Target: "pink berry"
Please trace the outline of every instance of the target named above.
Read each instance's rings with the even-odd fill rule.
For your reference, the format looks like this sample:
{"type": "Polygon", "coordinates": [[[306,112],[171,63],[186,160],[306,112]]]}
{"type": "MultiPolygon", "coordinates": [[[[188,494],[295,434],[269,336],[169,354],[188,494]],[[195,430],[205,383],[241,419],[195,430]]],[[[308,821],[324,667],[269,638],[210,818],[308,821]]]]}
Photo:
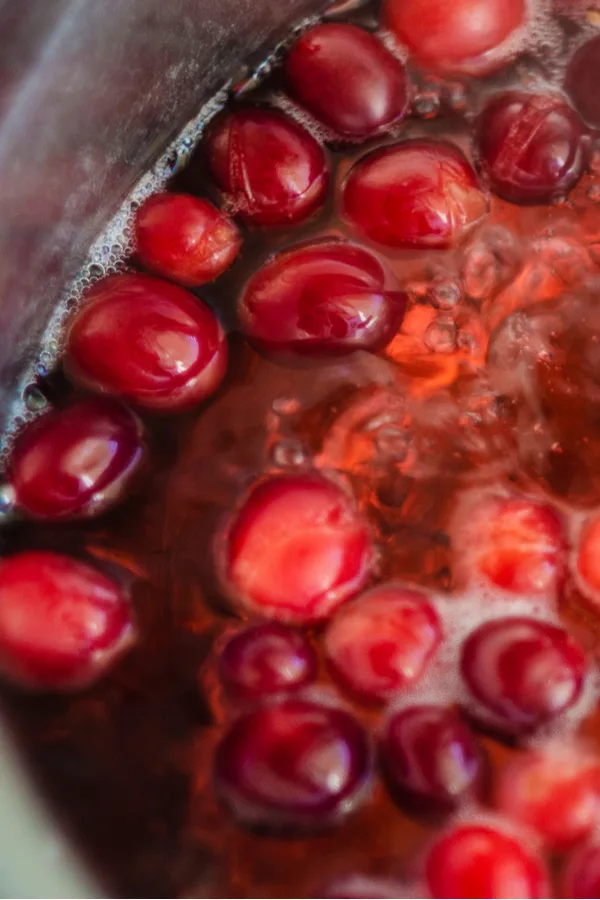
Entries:
{"type": "Polygon", "coordinates": [[[92,289],[83,307],[74,317],[67,338],[65,365],[70,376],[86,387],[122,397],[140,406],[164,412],[175,412],[194,406],[216,391],[225,373],[227,362],[227,343],[217,319],[207,306],[183,289],[151,276],[139,274],[120,274],[105,279],[92,289]]]}
{"type": "Polygon", "coordinates": [[[235,697],[246,700],[254,700],[283,691],[290,692],[298,689],[313,681],[316,676],[317,664],[316,654],[309,640],[299,632],[275,622],[267,622],[247,629],[234,636],[225,646],[220,656],[220,676],[225,686],[235,697]]]}
{"type": "Polygon", "coordinates": [[[426,670],[442,639],[441,622],[426,594],[394,583],[374,588],[337,614],[326,631],[324,645],[328,662],[336,679],[352,694],[367,702],[382,702],[418,681],[426,670]]]}
{"type": "Polygon", "coordinates": [[[580,178],[586,162],[586,152],[582,125],[577,115],[560,95],[530,93],[522,91],[511,91],[493,97],[481,115],[478,128],[480,155],[493,192],[507,200],[518,203],[546,203],[567,193],[580,178]]]}
{"type": "Polygon", "coordinates": [[[458,824],[439,838],[429,850],[425,865],[426,880],[432,898],[525,898],[539,898],[548,897],[548,877],[542,860],[533,852],[527,849],[517,837],[490,825],[476,824],[458,824]]]}
{"type": "Polygon", "coordinates": [[[355,718],[344,710],[301,699],[290,698],[252,711],[234,722],[218,746],[215,758],[215,779],[218,792],[237,819],[246,824],[270,827],[277,831],[285,827],[319,829],[348,812],[367,784],[371,767],[371,753],[367,736],[355,718]]]}
{"type": "Polygon", "coordinates": [[[407,141],[373,151],[362,158],[351,169],[343,188],[342,211],[357,231],[377,243],[396,248],[441,249],[446,248],[461,240],[470,228],[486,214],[488,205],[474,169],[458,148],[448,143],[421,139],[407,141]]]}
{"type": "Polygon", "coordinates": [[[465,497],[455,517],[452,527],[452,540],[454,552],[454,574],[458,582],[484,582],[513,594],[555,597],[564,577],[566,544],[561,518],[551,506],[521,497],[482,493],[478,491],[465,497]]]}
{"type": "Polygon", "coordinates": [[[405,798],[410,806],[426,812],[437,810],[444,812],[453,810],[465,799],[473,796],[481,785],[483,776],[483,753],[475,736],[458,711],[450,707],[431,705],[417,705],[402,709],[389,719],[381,743],[382,760],[393,792],[402,802],[405,798]]]}
{"type": "Polygon", "coordinates": [[[406,305],[406,294],[384,288],[385,274],[378,260],[367,251],[348,243],[330,240],[299,246],[276,255],[254,274],[248,282],[238,304],[238,316],[242,330],[258,347],[271,354],[327,355],[348,353],[360,349],[376,351],[389,343],[401,324],[406,305]]]}
{"type": "Polygon", "coordinates": [[[224,585],[228,593],[245,608],[268,617],[288,622],[305,623],[326,618],[342,603],[363,587],[373,561],[373,550],[370,534],[351,497],[338,485],[318,474],[308,473],[271,477],[257,482],[245,497],[226,529],[218,560],[224,585]]]}
{"type": "Polygon", "coordinates": [[[444,72],[472,74],[485,74],[507,63],[517,50],[515,40],[526,19],[526,0],[387,0],[385,8],[385,22],[393,33],[408,49],[415,62],[427,68],[444,72]]]}
{"type": "Polygon", "coordinates": [[[600,759],[574,745],[546,748],[518,757],[501,773],[496,790],[496,803],[499,809],[537,834],[549,849],[559,852],[567,850],[586,838],[600,823],[600,759]]]}
{"type": "Polygon", "coordinates": [[[294,98],[320,121],[344,138],[363,139],[373,136],[390,124],[403,118],[408,104],[408,85],[404,65],[375,36],[351,24],[343,23],[319,24],[304,33],[291,50],[285,64],[285,72],[288,85],[294,98]]]}
{"type": "Polygon", "coordinates": [[[600,67],[600,35],[583,44],[575,53],[568,66],[565,84],[565,88],[574,105],[587,124],[594,128],[600,127],[600,98],[597,74],[600,67]]]}
{"type": "Polygon", "coordinates": [[[138,258],[142,265],[150,271],[186,286],[193,287],[212,281],[224,272],[236,258],[242,242],[241,236],[233,221],[206,200],[185,194],[160,193],[149,198],[138,211],[135,220],[135,235],[138,258]]]}
{"type": "Polygon", "coordinates": [[[117,401],[107,397],[85,397],[64,408],[47,413],[27,426],[16,441],[9,461],[8,474],[19,509],[29,516],[42,519],[56,519],[77,515],[95,516],[119,500],[128,484],[139,469],[144,457],[143,429],[138,419],[117,401]]]}
{"type": "Polygon", "coordinates": [[[0,560],[0,671],[11,680],[24,687],[40,690],[65,691],[86,687],[98,680],[131,643],[133,636],[132,613],[126,593],[116,582],[90,566],[63,555],[51,552],[28,551],[0,560]]]}
{"type": "Polygon", "coordinates": [[[228,113],[220,118],[210,132],[206,140],[206,150],[209,169],[217,185],[224,193],[231,211],[250,223],[263,226],[292,225],[309,217],[324,203],[329,182],[328,166],[323,149],[307,130],[279,111],[255,108],[244,108],[228,113]]]}
{"type": "Polygon", "coordinates": [[[574,559],[575,563],[575,572],[580,589],[588,598],[597,603],[600,595],[600,517],[596,513],[586,521],[580,533],[574,559]]]}
{"type": "Polygon", "coordinates": [[[554,719],[575,704],[580,697],[587,668],[585,655],[579,644],[563,629],[535,619],[523,617],[497,619],[482,625],[472,633],[463,646],[461,657],[461,670],[463,678],[471,694],[479,703],[474,712],[479,717],[504,730],[518,733],[528,731],[554,719]]]}
{"type": "Polygon", "coordinates": [[[567,898],[600,898],[600,844],[597,839],[591,842],[576,848],[567,861],[562,880],[563,889],[561,895],[567,898]]]}

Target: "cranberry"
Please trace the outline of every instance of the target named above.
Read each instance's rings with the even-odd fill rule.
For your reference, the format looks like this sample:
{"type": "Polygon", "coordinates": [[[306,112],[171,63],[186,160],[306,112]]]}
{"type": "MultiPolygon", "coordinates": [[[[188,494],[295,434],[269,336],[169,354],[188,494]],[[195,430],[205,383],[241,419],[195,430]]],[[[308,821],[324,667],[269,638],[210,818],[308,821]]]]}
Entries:
{"type": "Polygon", "coordinates": [[[263,226],[291,225],[305,219],[316,211],[325,201],[329,180],[327,161],[323,150],[311,134],[289,117],[276,110],[247,108],[235,110],[220,118],[207,137],[206,148],[209,169],[217,185],[225,194],[231,210],[248,222],[263,226]]]}
{"type": "Polygon", "coordinates": [[[482,191],[473,168],[457,147],[446,143],[422,139],[407,141],[371,152],[358,161],[351,169],[343,189],[342,202],[343,212],[357,230],[372,240],[385,246],[439,249],[448,247],[463,238],[472,225],[484,216],[487,210],[487,200],[482,191]]]}
{"type": "Polygon", "coordinates": [[[564,573],[565,541],[561,519],[552,507],[522,497],[495,495],[483,495],[478,491],[465,499],[452,525],[455,575],[459,581],[484,581],[507,592],[532,596],[553,596],[562,582],[564,573]]]}
{"type": "Polygon", "coordinates": [[[225,588],[246,608],[275,619],[300,623],[323,619],[364,585],[373,561],[373,550],[369,532],[350,496],[337,484],[315,473],[270,477],[260,481],[252,487],[226,529],[219,560],[225,588]]]}
{"type": "Polygon", "coordinates": [[[575,569],[579,586],[583,593],[591,599],[597,602],[600,592],[600,516],[594,515],[588,519],[583,527],[579,538],[575,556],[575,569]]]}
{"type": "Polygon", "coordinates": [[[32,518],[53,519],[82,514],[94,516],[116,502],[140,466],[144,455],[143,430],[137,418],[117,401],[107,397],[85,397],[62,409],[49,412],[27,426],[16,441],[10,460],[8,474],[19,508],[32,518]]]}
{"type": "Polygon", "coordinates": [[[579,644],[563,629],[541,621],[524,617],[500,619],[486,623],[474,631],[464,644],[461,659],[461,672],[469,690],[482,707],[476,714],[509,731],[524,732],[551,720],[572,706],[580,696],[586,671],[585,655],[579,644]]]}
{"type": "Polygon", "coordinates": [[[570,898],[600,898],[600,844],[595,840],[576,849],[568,860],[562,878],[563,889],[562,896],[570,898]]]}
{"type": "Polygon", "coordinates": [[[526,17],[526,0],[386,0],[385,21],[392,32],[406,46],[416,62],[428,68],[440,71],[470,74],[485,74],[505,64],[516,53],[515,34],[524,24],[526,17]]]}
{"type": "Polygon", "coordinates": [[[377,350],[389,343],[401,324],[406,304],[406,294],[384,289],[385,276],[379,261],[365,250],[342,241],[324,241],[293,248],[277,255],[254,274],[247,284],[238,306],[238,314],[242,330],[258,346],[268,352],[282,354],[286,352],[307,355],[348,353],[358,349],[377,350]]]}
{"type": "Polygon", "coordinates": [[[225,646],[220,657],[220,676],[228,690],[241,699],[254,700],[281,691],[293,691],[314,680],[317,668],[316,654],[309,640],[298,632],[278,623],[268,622],[249,628],[237,634],[225,646]]]}
{"type": "Polygon", "coordinates": [[[548,897],[548,879],[543,862],[537,855],[525,848],[517,838],[490,825],[476,824],[461,824],[454,827],[439,838],[430,849],[426,859],[426,879],[432,898],[537,898],[548,897]]]}
{"type": "Polygon", "coordinates": [[[75,380],[90,388],[120,396],[141,406],[166,412],[175,412],[192,406],[214,393],[224,376],[227,362],[227,343],[215,315],[191,294],[178,287],[150,276],[139,274],[121,274],[105,279],[92,289],[87,302],[73,319],[67,339],[65,364],[68,372],[75,380]]]}
{"type": "Polygon", "coordinates": [[[130,643],[133,637],[131,610],[126,594],[116,582],[88,565],[54,552],[29,551],[0,560],[0,669],[7,677],[23,687],[45,690],[69,690],[85,687],[98,680],[130,643]]]}
{"type": "Polygon", "coordinates": [[[135,234],[138,258],[144,267],[157,274],[187,286],[193,287],[212,281],[224,272],[237,256],[242,240],[237,228],[231,220],[206,200],[183,194],[160,193],[148,199],[138,211],[135,222],[135,234]]]}
{"type": "Polygon", "coordinates": [[[407,77],[403,64],[373,35],[351,24],[342,23],[319,24],[304,33],[292,49],[285,64],[285,74],[292,95],[319,120],[339,135],[346,138],[364,139],[370,137],[404,116],[408,103],[407,77]]]}
{"type": "Polygon", "coordinates": [[[479,123],[479,147],[482,161],[493,192],[507,200],[518,203],[524,202],[545,203],[568,192],[581,176],[586,160],[586,152],[582,126],[577,115],[560,95],[536,94],[520,91],[511,91],[493,97],[481,115],[479,123]]]}
{"type": "Polygon", "coordinates": [[[501,773],[496,789],[496,802],[499,809],[536,833],[551,850],[558,851],[567,850],[587,837],[600,823],[600,762],[598,758],[575,746],[566,745],[532,752],[517,758],[501,773]]]}
{"type": "Polygon", "coordinates": [[[430,705],[417,705],[400,710],[388,721],[381,745],[382,759],[393,792],[421,809],[449,811],[457,807],[463,799],[474,794],[482,782],[483,770],[483,755],[475,736],[458,711],[450,707],[430,705]]]}
{"type": "Polygon", "coordinates": [[[587,124],[595,128],[600,127],[600,96],[597,75],[600,65],[600,36],[596,36],[581,46],[574,55],[568,67],[565,84],[565,88],[576,108],[587,124]]]}
{"type": "Polygon", "coordinates": [[[341,611],[330,624],[325,635],[325,651],[334,676],[351,693],[368,702],[382,702],[420,679],[442,639],[441,623],[435,610],[424,593],[399,585],[389,584],[375,588],[341,611]]]}
{"type": "Polygon", "coordinates": [[[349,811],[368,781],[371,765],[371,754],[367,736],[357,721],[344,710],[301,699],[290,698],[273,705],[264,706],[238,719],[225,735],[216,751],[215,774],[217,789],[236,817],[243,822],[279,830],[284,827],[319,828],[349,811]]]}

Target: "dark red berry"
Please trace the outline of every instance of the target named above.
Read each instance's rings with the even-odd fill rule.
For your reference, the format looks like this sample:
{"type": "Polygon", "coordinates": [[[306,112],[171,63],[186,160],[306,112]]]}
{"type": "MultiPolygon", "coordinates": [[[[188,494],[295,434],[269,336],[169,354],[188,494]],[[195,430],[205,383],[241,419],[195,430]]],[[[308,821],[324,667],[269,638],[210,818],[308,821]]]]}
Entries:
{"type": "Polygon", "coordinates": [[[29,551],[0,560],[0,671],[11,680],[23,687],[47,691],[65,691],[86,687],[100,678],[115,660],[130,644],[133,638],[132,614],[127,595],[118,583],[86,564],[53,552],[29,551]]]}
{"type": "Polygon", "coordinates": [[[533,729],[555,718],[575,704],[580,696],[587,668],[584,652],[578,643],[563,629],[539,620],[523,617],[500,619],[486,623],[474,631],[464,644],[461,657],[462,676],[470,692],[479,703],[476,714],[509,731],[518,733],[533,729]]]}
{"type": "Polygon", "coordinates": [[[551,506],[525,498],[498,494],[487,494],[477,491],[464,497],[452,525],[452,541],[454,552],[454,573],[457,581],[467,583],[486,583],[513,594],[555,597],[564,577],[566,550],[566,542],[562,520],[551,506]]]}
{"type": "Polygon", "coordinates": [[[518,838],[491,825],[475,824],[458,824],[439,838],[430,849],[426,859],[425,871],[427,884],[432,898],[485,898],[489,900],[509,898],[548,898],[548,878],[543,861],[532,851],[528,850],[518,838]]]}
{"type": "Polygon", "coordinates": [[[138,211],[135,220],[135,238],[138,259],[144,267],[154,273],[189,287],[198,286],[215,279],[229,267],[237,255],[242,242],[241,236],[233,221],[206,200],[185,194],[159,193],[149,198],[138,211]]]}
{"type": "Polygon", "coordinates": [[[496,804],[501,811],[534,832],[550,850],[560,852],[570,849],[589,836],[600,824],[600,762],[597,756],[576,745],[568,743],[533,751],[518,757],[502,771],[496,787],[496,804]]]}
{"type": "Polygon", "coordinates": [[[298,40],[287,57],[285,71],[288,86],[293,97],[313,115],[340,136],[352,139],[368,138],[404,116],[408,103],[408,85],[404,65],[383,44],[377,37],[352,24],[342,23],[319,24],[304,33],[298,40]]]}
{"type": "Polygon", "coordinates": [[[122,397],[140,406],[165,412],[176,412],[193,406],[214,393],[224,376],[227,363],[227,342],[217,319],[207,306],[183,289],[151,276],[139,274],[119,274],[104,280],[92,289],[82,309],[75,315],[68,334],[65,361],[68,374],[76,381],[90,388],[122,397]]]}
{"type": "Polygon", "coordinates": [[[359,349],[375,351],[389,343],[401,324],[406,305],[406,294],[385,288],[385,274],[378,260],[366,250],[342,241],[323,241],[293,248],[277,255],[256,272],[248,282],[238,304],[238,315],[242,330],[257,346],[267,352],[277,354],[327,355],[348,353],[359,349]]]}
{"type": "Polygon", "coordinates": [[[507,200],[518,203],[526,202],[545,203],[568,192],[581,176],[586,162],[586,153],[583,129],[578,116],[560,95],[530,93],[522,91],[511,91],[493,97],[481,115],[478,127],[480,156],[493,192],[507,200]]]}
{"type": "Polygon", "coordinates": [[[400,710],[389,719],[381,743],[382,761],[393,792],[402,801],[405,797],[411,807],[427,811],[439,810],[445,812],[453,810],[466,798],[473,797],[482,782],[483,770],[483,754],[475,736],[458,711],[450,707],[431,705],[416,705],[400,710]]]}
{"type": "Polygon", "coordinates": [[[422,66],[439,71],[472,74],[485,74],[505,64],[518,50],[518,32],[526,22],[526,0],[387,0],[384,13],[386,24],[398,39],[406,45],[415,61],[422,66]]]}
{"type": "Polygon", "coordinates": [[[244,607],[265,616],[283,621],[302,623],[326,618],[342,603],[360,590],[368,576],[373,559],[373,549],[369,531],[350,496],[335,483],[315,473],[269,477],[254,485],[244,499],[226,529],[223,546],[218,548],[221,573],[226,590],[244,607]]]}
{"type": "Polygon", "coordinates": [[[117,401],[107,397],[85,397],[62,409],[49,412],[27,426],[16,441],[9,461],[8,474],[18,508],[29,516],[42,519],[55,519],[77,515],[91,516],[100,513],[120,499],[126,487],[138,470],[144,456],[143,430],[140,422],[129,410],[117,401]]]}
{"type": "Polygon", "coordinates": [[[267,705],[241,717],[231,726],[217,748],[215,759],[215,778],[218,791],[237,819],[247,824],[280,829],[285,827],[319,829],[349,811],[368,781],[371,767],[371,752],[366,734],[353,716],[341,709],[322,705],[306,700],[289,698],[273,705],[267,705]]]}
{"type": "Polygon", "coordinates": [[[309,640],[299,632],[275,622],[268,622],[247,629],[234,636],[226,645],[220,654],[220,676],[225,686],[237,699],[254,700],[280,692],[297,690],[315,679],[317,668],[316,654],[309,640]]]}
{"type": "Polygon", "coordinates": [[[487,213],[487,199],[482,191],[475,171],[459,149],[451,144],[423,139],[407,141],[371,152],[358,161],[351,169],[343,189],[342,211],[359,233],[382,245],[400,248],[439,249],[448,247],[461,240],[474,223],[487,213]]]}
{"type": "Polygon", "coordinates": [[[565,88],[575,107],[589,126],[596,128],[600,127],[600,93],[598,89],[598,73],[600,66],[600,36],[596,36],[582,45],[576,52],[569,63],[566,76],[565,88]]]}
{"type": "Polygon", "coordinates": [[[218,187],[224,192],[231,212],[256,225],[271,226],[296,223],[313,214],[324,202],[329,182],[328,166],[323,149],[307,130],[279,111],[259,108],[244,108],[228,113],[220,118],[210,132],[206,140],[206,150],[209,169],[218,187]]]}
{"type": "Polygon", "coordinates": [[[567,861],[563,874],[562,881],[563,890],[561,895],[567,898],[600,898],[600,844],[595,840],[577,847],[567,861]]]}
{"type": "Polygon", "coordinates": [[[336,679],[351,693],[368,702],[382,702],[418,681],[425,671],[442,639],[441,622],[426,594],[399,585],[389,584],[375,588],[338,613],[329,626],[325,635],[325,650],[328,662],[336,679]]]}

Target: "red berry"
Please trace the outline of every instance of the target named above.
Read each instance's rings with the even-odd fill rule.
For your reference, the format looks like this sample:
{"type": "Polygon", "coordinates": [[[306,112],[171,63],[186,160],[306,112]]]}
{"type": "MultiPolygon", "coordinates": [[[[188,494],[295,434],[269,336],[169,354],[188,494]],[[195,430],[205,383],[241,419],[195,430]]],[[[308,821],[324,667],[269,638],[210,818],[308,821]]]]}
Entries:
{"type": "Polygon", "coordinates": [[[525,202],[545,203],[568,192],[581,176],[587,159],[582,126],[577,115],[560,95],[530,93],[522,91],[511,91],[493,97],[481,115],[478,126],[480,155],[492,189],[497,194],[507,200],[518,203],[525,202]]]}
{"type": "Polygon", "coordinates": [[[247,629],[234,636],[225,646],[220,656],[220,671],[221,679],[229,691],[240,699],[253,700],[282,691],[290,692],[304,686],[315,679],[317,668],[316,654],[309,640],[302,634],[276,622],[268,622],[247,629]]]}
{"type": "Polygon", "coordinates": [[[563,887],[562,895],[566,898],[600,898],[600,845],[597,840],[583,845],[575,850],[567,862],[562,881],[563,887]]]}
{"type": "Polygon", "coordinates": [[[546,722],[550,721],[575,704],[581,694],[587,667],[584,652],[578,643],[563,629],[538,620],[524,617],[500,619],[486,623],[474,631],[464,644],[461,657],[462,676],[470,692],[482,707],[476,709],[476,714],[503,729],[517,733],[533,729],[546,722]]]}
{"type": "Polygon", "coordinates": [[[536,833],[551,850],[561,852],[574,846],[587,837],[600,823],[600,762],[598,758],[572,745],[566,745],[532,752],[517,758],[501,773],[496,792],[496,802],[499,809],[536,833]]]}
{"type": "Polygon", "coordinates": [[[382,702],[420,679],[442,639],[441,623],[426,594],[397,585],[389,584],[375,588],[338,613],[329,626],[325,635],[325,649],[328,661],[334,675],[349,692],[368,702],[382,702]]]}
{"type": "Polygon", "coordinates": [[[92,289],[85,304],[73,319],[67,339],[65,366],[74,380],[90,388],[122,397],[140,406],[165,412],[176,412],[193,406],[215,392],[224,376],[227,362],[227,343],[219,323],[210,309],[188,292],[167,282],[143,274],[122,274],[105,279],[92,289]]]}
{"type": "Polygon", "coordinates": [[[293,47],[285,63],[285,73],[292,96],[319,120],[339,135],[346,138],[362,139],[370,137],[404,116],[408,103],[408,86],[404,65],[375,36],[354,25],[345,23],[319,24],[304,33],[293,47]]]}
{"type": "Polygon", "coordinates": [[[552,507],[525,498],[490,494],[485,496],[478,491],[466,497],[455,518],[452,528],[454,555],[454,573],[458,581],[469,582],[484,581],[507,592],[532,596],[554,596],[563,580],[566,545],[561,519],[552,507]]]}
{"type": "Polygon", "coordinates": [[[0,671],[21,686],[42,690],[70,690],[85,687],[98,680],[132,641],[133,629],[130,606],[125,592],[116,582],[88,565],[54,552],[30,551],[0,560],[0,671]]]}
{"type": "Polygon", "coordinates": [[[246,824],[266,826],[279,830],[283,827],[319,828],[349,811],[368,781],[371,765],[371,755],[367,736],[355,718],[341,709],[322,705],[306,700],[290,698],[258,709],[237,720],[225,735],[216,751],[215,776],[218,792],[237,818],[246,824]]]}
{"type": "Polygon", "coordinates": [[[487,202],[473,168],[457,147],[446,143],[421,139],[407,141],[371,152],[358,161],[350,171],[343,190],[342,201],[343,213],[358,231],[377,243],[387,246],[439,249],[448,247],[463,238],[472,225],[487,213],[487,202]]]}
{"type": "Polygon", "coordinates": [[[55,519],[76,515],[96,515],[118,501],[127,485],[139,468],[144,456],[143,429],[138,419],[117,401],[107,397],[85,397],[62,409],[49,412],[27,426],[16,441],[9,463],[8,473],[18,507],[30,516],[42,519],[55,519]]]}
{"type": "Polygon", "coordinates": [[[483,772],[483,755],[475,736],[458,711],[450,707],[430,705],[418,705],[403,709],[393,715],[388,722],[381,743],[382,759],[388,779],[394,792],[422,811],[440,810],[444,812],[454,809],[466,798],[473,795],[481,784],[483,772]]]}
{"type": "Polygon", "coordinates": [[[597,74],[600,67],[600,35],[582,45],[573,56],[568,67],[565,84],[565,88],[574,105],[587,124],[595,128],[600,127],[600,93],[598,89],[598,79],[597,74]]]}
{"type": "Polygon", "coordinates": [[[575,572],[579,588],[591,600],[598,603],[600,596],[600,516],[594,515],[586,521],[579,536],[578,543],[575,553],[575,572]]]}
{"type": "Polygon", "coordinates": [[[343,602],[362,588],[374,558],[369,531],[350,496],[335,483],[315,473],[268,477],[252,487],[226,529],[219,562],[225,587],[241,605],[259,614],[284,621],[302,623],[326,618],[343,602]]]}
{"type": "Polygon", "coordinates": [[[276,110],[247,108],[235,110],[220,118],[207,137],[206,147],[209,169],[217,185],[225,194],[231,211],[251,223],[264,226],[290,225],[305,219],[316,211],[325,201],[329,180],[328,167],[324,151],[310,133],[289,117],[276,110]]]}
{"type": "Polygon", "coordinates": [[[237,255],[243,241],[235,224],[208,201],[185,194],[160,193],[149,198],[138,211],[135,220],[135,234],[138,258],[144,267],[157,274],[189,287],[198,286],[215,279],[229,267],[237,255]]]}
{"type": "Polygon", "coordinates": [[[406,45],[412,57],[421,65],[437,71],[471,74],[484,74],[498,68],[510,60],[517,50],[518,33],[526,19],[526,0],[387,0],[385,8],[385,22],[397,38],[406,45]]]}
{"type": "Polygon", "coordinates": [[[430,849],[426,859],[426,879],[432,898],[489,898],[542,898],[548,896],[548,879],[543,862],[537,855],[524,847],[517,837],[489,825],[471,824],[456,825],[439,838],[430,849]]]}
{"type": "Polygon", "coordinates": [[[277,255],[256,272],[248,282],[238,305],[238,314],[242,330],[260,349],[277,354],[327,355],[346,353],[361,349],[374,351],[386,345],[396,333],[401,323],[406,305],[406,294],[384,288],[385,274],[378,260],[366,250],[341,241],[323,241],[293,248],[277,255]]]}

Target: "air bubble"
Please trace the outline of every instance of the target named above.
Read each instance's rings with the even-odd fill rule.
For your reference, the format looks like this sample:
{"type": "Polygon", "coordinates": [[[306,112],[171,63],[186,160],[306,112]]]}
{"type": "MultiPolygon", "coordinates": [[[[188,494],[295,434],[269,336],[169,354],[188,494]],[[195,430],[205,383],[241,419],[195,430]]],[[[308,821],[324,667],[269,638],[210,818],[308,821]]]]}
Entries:
{"type": "Polygon", "coordinates": [[[426,90],[417,94],[413,102],[413,108],[416,115],[423,119],[431,119],[436,117],[440,111],[440,96],[438,92],[433,90],[426,90]]]}
{"type": "Polygon", "coordinates": [[[14,516],[15,510],[15,498],[13,488],[8,484],[0,484],[0,523],[8,521],[14,516]]]}
{"type": "Polygon", "coordinates": [[[291,416],[299,412],[301,407],[299,402],[296,398],[288,397],[278,397],[272,403],[272,409],[275,414],[282,417],[291,416]]]}
{"type": "Polygon", "coordinates": [[[26,387],[23,397],[24,402],[28,410],[32,412],[38,412],[46,408],[49,402],[47,398],[39,387],[35,384],[31,384],[26,387]]]}
{"type": "Polygon", "coordinates": [[[456,350],[458,331],[456,323],[450,317],[439,318],[430,323],[424,335],[424,342],[427,348],[434,353],[447,354],[453,353],[456,350]]]}
{"type": "Polygon", "coordinates": [[[104,267],[98,264],[92,264],[88,270],[90,277],[96,279],[102,277],[104,274],[104,267]]]}
{"type": "Polygon", "coordinates": [[[427,298],[433,307],[442,310],[450,310],[456,307],[460,302],[462,298],[462,292],[460,284],[455,281],[442,277],[436,277],[428,288],[427,298]]]}
{"type": "Polygon", "coordinates": [[[280,468],[291,468],[303,466],[308,463],[309,457],[306,449],[300,441],[292,438],[283,438],[275,444],[271,450],[271,459],[274,465],[280,468]]]}

